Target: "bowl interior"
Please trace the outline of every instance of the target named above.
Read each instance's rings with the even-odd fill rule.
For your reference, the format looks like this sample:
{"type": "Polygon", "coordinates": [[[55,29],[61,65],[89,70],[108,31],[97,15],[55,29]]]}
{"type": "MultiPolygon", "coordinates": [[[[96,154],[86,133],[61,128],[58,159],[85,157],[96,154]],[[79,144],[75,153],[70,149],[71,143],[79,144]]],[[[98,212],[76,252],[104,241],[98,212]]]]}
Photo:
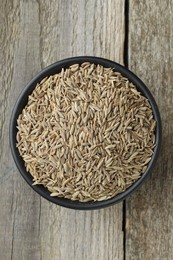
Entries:
{"type": "Polygon", "coordinates": [[[143,183],[144,180],[149,173],[152,169],[157,159],[160,148],[161,138],[161,121],[159,111],[156,103],[152,95],[148,89],[140,79],[130,71],[124,67],[117,63],[106,59],[95,57],[84,56],[78,57],[70,58],[57,62],[51,65],[44,69],[32,79],[22,91],[16,103],[12,113],[10,125],[10,144],[13,157],[18,168],[21,174],[27,182],[35,191],[48,200],[56,204],[66,207],[76,209],[97,209],[109,206],[120,201],[124,199],[143,183]],[[26,170],[23,159],[19,154],[17,147],[16,149],[17,119],[18,117],[27,103],[28,99],[28,95],[30,95],[34,89],[37,83],[39,83],[42,79],[46,77],[60,72],[62,68],[67,68],[71,65],[76,63],[80,64],[87,61],[95,64],[99,64],[105,67],[109,67],[113,68],[124,76],[128,78],[136,87],[149,101],[153,111],[154,118],[157,122],[156,129],[156,146],[154,150],[154,153],[146,171],[143,175],[128,188],[123,192],[110,199],[104,201],[90,202],[86,202],[72,201],[68,199],[56,197],[51,197],[49,191],[42,185],[32,186],[32,177],[26,170]]]}

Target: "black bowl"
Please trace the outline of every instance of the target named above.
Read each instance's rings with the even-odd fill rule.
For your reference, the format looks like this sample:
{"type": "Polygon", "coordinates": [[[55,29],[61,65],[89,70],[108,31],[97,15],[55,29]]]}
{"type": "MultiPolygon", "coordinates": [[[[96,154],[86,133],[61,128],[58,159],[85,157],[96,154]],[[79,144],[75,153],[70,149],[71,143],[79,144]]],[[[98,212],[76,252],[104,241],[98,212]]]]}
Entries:
{"type": "Polygon", "coordinates": [[[85,210],[97,209],[106,207],[119,202],[123,200],[130,194],[134,191],[142,184],[153,168],[153,167],[156,162],[160,148],[161,142],[161,121],[159,111],[156,103],[152,95],[148,89],[142,81],[135,75],[127,69],[119,64],[109,60],[101,58],[95,57],[85,56],[80,57],[74,57],[65,59],[57,62],[51,65],[44,69],[33,78],[22,91],[14,107],[11,118],[10,127],[10,144],[13,157],[16,164],[21,174],[29,185],[39,194],[48,200],[56,204],[66,207],[74,209],[85,210]],[[102,66],[107,67],[112,67],[130,80],[137,88],[149,101],[153,111],[154,118],[157,122],[156,133],[156,144],[152,158],[148,165],[146,172],[135,182],[127,189],[123,192],[110,199],[104,201],[92,202],[87,202],[83,203],[78,201],[72,201],[68,199],[56,197],[51,197],[49,191],[42,185],[32,186],[32,177],[26,170],[23,159],[19,154],[19,152],[16,146],[17,123],[17,119],[22,110],[27,103],[28,99],[28,95],[30,95],[34,89],[37,83],[39,83],[42,79],[46,77],[60,72],[62,68],[67,68],[71,65],[76,63],[80,64],[87,61],[96,64],[104,65],[102,66]]]}

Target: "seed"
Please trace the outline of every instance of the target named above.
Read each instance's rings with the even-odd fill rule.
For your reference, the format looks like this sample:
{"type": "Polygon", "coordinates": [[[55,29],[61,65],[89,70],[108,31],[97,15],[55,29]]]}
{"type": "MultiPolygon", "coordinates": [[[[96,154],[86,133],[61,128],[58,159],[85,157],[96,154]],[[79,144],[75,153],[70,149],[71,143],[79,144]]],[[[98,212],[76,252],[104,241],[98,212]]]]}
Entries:
{"type": "Polygon", "coordinates": [[[71,65],[68,69],[62,69],[60,73],[44,78],[41,82],[37,84],[34,90],[28,99],[28,103],[19,116],[17,122],[17,148],[25,163],[26,169],[33,177],[33,185],[44,185],[50,192],[50,196],[56,196],[83,202],[107,200],[125,190],[137,180],[146,171],[153,154],[153,150],[155,146],[155,135],[156,123],[153,117],[151,106],[146,98],[137,90],[135,86],[119,73],[110,68],[86,62],[80,65],[78,64],[71,65]]]}

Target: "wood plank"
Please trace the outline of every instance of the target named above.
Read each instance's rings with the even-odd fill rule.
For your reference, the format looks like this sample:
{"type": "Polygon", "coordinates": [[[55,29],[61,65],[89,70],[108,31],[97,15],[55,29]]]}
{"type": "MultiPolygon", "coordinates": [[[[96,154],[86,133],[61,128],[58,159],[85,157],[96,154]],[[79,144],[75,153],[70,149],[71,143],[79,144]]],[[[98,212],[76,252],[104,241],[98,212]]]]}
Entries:
{"type": "MultiPolygon", "coordinates": [[[[49,25],[42,30],[42,64],[45,66],[59,59],[71,56],[82,55],[95,55],[118,60],[122,63],[123,59],[124,23],[124,3],[119,1],[60,1],[56,1],[50,6],[46,0],[41,2],[40,7],[40,21],[42,25],[45,19],[49,25]]],[[[91,212],[82,212],[61,208],[51,204],[44,200],[41,200],[41,231],[42,259],[74,259],[78,260],[85,259],[105,259],[123,259],[123,243],[122,220],[122,203],[113,207],[102,210],[91,212]],[[46,246],[48,240],[50,246],[46,246]]]]}
{"type": "Polygon", "coordinates": [[[153,94],[158,104],[161,114],[163,126],[163,139],[162,148],[159,160],[152,174],[143,187],[130,198],[127,202],[126,242],[126,259],[131,260],[137,259],[148,260],[173,259],[173,174],[172,176],[173,162],[172,158],[173,152],[173,99],[173,75],[172,59],[173,53],[173,33],[172,29],[173,19],[173,3],[171,0],[159,1],[144,1],[131,0],[130,2],[129,17],[129,67],[146,83],[153,94]]]}
{"type": "Polygon", "coordinates": [[[43,67],[62,58],[78,55],[96,55],[112,59],[123,63],[124,34],[124,1],[98,1],[56,0],[48,1],[44,0],[32,1],[17,0],[9,1],[0,0],[1,8],[0,25],[2,29],[0,36],[2,47],[1,55],[0,84],[1,97],[0,108],[1,117],[0,134],[0,163],[1,167],[0,176],[0,255],[2,259],[24,260],[31,259],[41,260],[88,259],[123,259],[122,204],[98,211],[81,212],[67,209],[54,205],[39,197],[25,182],[16,169],[10,153],[8,138],[8,129],[11,112],[16,99],[24,85],[43,67]]]}
{"type": "Polygon", "coordinates": [[[12,1],[0,1],[1,5],[1,23],[2,33],[0,34],[2,47],[1,51],[0,86],[1,99],[0,106],[1,121],[0,152],[1,150],[0,159],[0,209],[0,259],[12,259],[16,260],[23,259],[40,259],[39,223],[40,211],[40,197],[30,189],[18,172],[12,159],[9,147],[8,134],[9,122],[12,108],[19,93],[23,87],[33,76],[41,68],[40,63],[39,41],[40,29],[38,17],[38,4],[33,1],[26,2],[16,0],[12,1]]]}

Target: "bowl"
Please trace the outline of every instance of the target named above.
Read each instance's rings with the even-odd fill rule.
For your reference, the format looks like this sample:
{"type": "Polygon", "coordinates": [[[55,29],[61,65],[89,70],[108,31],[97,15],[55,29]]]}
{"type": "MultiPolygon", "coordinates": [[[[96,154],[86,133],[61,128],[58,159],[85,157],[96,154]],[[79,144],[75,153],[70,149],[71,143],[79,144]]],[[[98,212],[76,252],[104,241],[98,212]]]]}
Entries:
{"type": "Polygon", "coordinates": [[[89,56],[82,56],[78,57],[74,57],[65,59],[57,62],[45,68],[34,77],[24,88],[18,98],[13,110],[10,123],[10,127],[9,131],[10,137],[10,145],[12,154],[17,167],[20,173],[24,178],[27,183],[40,195],[49,201],[56,204],[69,208],[80,210],[87,210],[98,209],[113,205],[114,204],[124,200],[126,198],[140,186],[151,172],[155,164],[158,157],[159,152],[161,143],[161,120],[158,108],[156,103],[152,95],[149,90],[141,80],[134,74],[126,68],[119,64],[113,61],[102,58],[89,56]],[[67,68],[72,65],[77,63],[80,64],[87,61],[95,64],[99,64],[105,67],[112,67],[115,71],[119,72],[131,82],[136,86],[137,90],[141,92],[143,96],[144,96],[148,99],[152,109],[154,118],[156,121],[156,128],[155,132],[156,138],[156,144],[152,158],[148,165],[147,169],[137,181],[136,181],[128,188],[123,192],[110,199],[102,201],[81,202],[77,201],[73,201],[69,199],[57,197],[51,197],[49,191],[42,185],[37,185],[33,186],[32,176],[27,172],[22,158],[19,154],[17,147],[16,149],[17,119],[18,117],[27,103],[28,97],[34,89],[37,83],[39,83],[42,79],[46,77],[60,72],[62,68],[67,68]]]}

